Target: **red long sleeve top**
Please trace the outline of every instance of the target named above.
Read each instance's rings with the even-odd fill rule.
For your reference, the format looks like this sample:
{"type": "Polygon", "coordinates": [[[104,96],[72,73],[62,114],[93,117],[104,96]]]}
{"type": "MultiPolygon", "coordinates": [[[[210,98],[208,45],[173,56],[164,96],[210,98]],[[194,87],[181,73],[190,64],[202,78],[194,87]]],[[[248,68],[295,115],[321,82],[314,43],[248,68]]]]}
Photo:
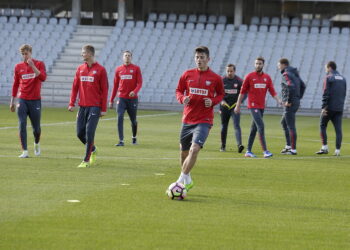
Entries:
{"type": "Polygon", "coordinates": [[[178,101],[182,104],[185,97],[188,96],[191,98],[188,104],[184,106],[183,117],[183,123],[192,124],[206,123],[213,124],[213,120],[214,116],[213,108],[216,104],[220,103],[224,96],[224,87],[223,82],[221,77],[209,69],[205,71],[201,71],[195,68],[196,69],[191,69],[184,72],[179,81],[176,90],[176,97],[178,101]],[[204,98],[210,98],[212,101],[212,107],[205,107],[204,98]]]}
{"type": "Polygon", "coordinates": [[[41,100],[41,90],[42,82],[46,80],[47,75],[46,74],[45,64],[41,61],[36,60],[32,59],[33,62],[37,68],[41,72],[37,77],[34,71],[27,62],[23,62],[16,64],[14,71],[14,79],[12,89],[12,97],[16,97],[27,100],[41,100]]]}
{"type": "Polygon", "coordinates": [[[79,101],[78,105],[84,107],[95,106],[100,107],[102,112],[107,112],[108,81],[107,74],[104,67],[99,64],[100,63],[94,62],[90,68],[87,63],[80,65],[77,69],[75,77],[73,82],[69,106],[75,106],[76,99],[79,92],[79,101]]]}
{"type": "Polygon", "coordinates": [[[117,94],[120,98],[134,99],[138,98],[138,93],[142,86],[142,76],[140,68],[136,65],[133,64],[125,65],[124,64],[118,67],[117,67],[115,71],[114,84],[110,100],[110,102],[113,102],[117,94]],[[129,94],[132,90],[135,94],[135,96],[131,97],[130,98],[129,94]]]}
{"type": "Polygon", "coordinates": [[[253,72],[249,73],[245,78],[241,89],[240,94],[245,95],[243,94],[248,94],[248,108],[264,109],[265,107],[265,99],[267,91],[271,94],[274,98],[277,94],[275,90],[271,79],[269,75],[263,72],[257,73],[259,72],[253,72]]]}

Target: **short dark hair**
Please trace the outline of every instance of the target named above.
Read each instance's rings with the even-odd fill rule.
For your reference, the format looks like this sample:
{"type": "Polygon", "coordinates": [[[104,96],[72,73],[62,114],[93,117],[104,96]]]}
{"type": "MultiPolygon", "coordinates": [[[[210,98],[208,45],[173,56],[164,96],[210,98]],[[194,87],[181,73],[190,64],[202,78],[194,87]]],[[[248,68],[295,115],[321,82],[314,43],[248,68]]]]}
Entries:
{"type": "Polygon", "coordinates": [[[205,53],[209,58],[209,49],[205,46],[200,46],[195,48],[195,53],[205,53]]]}
{"type": "Polygon", "coordinates": [[[279,63],[284,65],[289,66],[289,60],[286,58],[281,58],[279,61],[279,63]]]}
{"type": "Polygon", "coordinates": [[[336,70],[337,68],[337,66],[335,62],[333,61],[329,61],[326,66],[328,69],[329,67],[333,69],[331,70],[336,70]]]}
{"type": "Polygon", "coordinates": [[[233,71],[236,71],[236,66],[233,64],[229,63],[229,65],[228,63],[226,67],[231,67],[235,70],[233,71]]]}
{"type": "Polygon", "coordinates": [[[91,45],[85,45],[84,44],[83,49],[89,52],[94,56],[95,54],[95,48],[91,45]]]}
{"type": "Polygon", "coordinates": [[[128,50],[124,50],[122,54],[125,55],[123,54],[128,53],[132,56],[132,52],[128,50]]]}
{"type": "Polygon", "coordinates": [[[264,65],[265,62],[265,59],[261,56],[260,56],[256,58],[256,60],[261,61],[262,61],[264,65]]]}

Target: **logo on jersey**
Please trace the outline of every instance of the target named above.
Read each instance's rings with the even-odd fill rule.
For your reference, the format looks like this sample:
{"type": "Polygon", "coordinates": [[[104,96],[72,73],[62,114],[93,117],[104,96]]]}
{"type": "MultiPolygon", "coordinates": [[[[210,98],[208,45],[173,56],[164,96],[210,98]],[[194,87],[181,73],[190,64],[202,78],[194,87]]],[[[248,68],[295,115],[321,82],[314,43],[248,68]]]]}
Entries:
{"type": "Polygon", "coordinates": [[[23,80],[34,79],[35,77],[35,73],[31,73],[33,74],[23,74],[22,77],[23,80]]]}
{"type": "Polygon", "coordinates": [[[132,75],[121,75],[121,78],[122,80],[127,79],[132,79],[133,78],[132,75]]]}
{"type": "Polygon", "coordinates": [[[94,74],[96,74],[98,72],[94,70],[93,73],[94,74]]]}
{"type": "Polygon", "coordinates": [[[211,81],[207,81],[205,82],[207,87],[208,86],[211,84],[211,81]]]}
{"type": "Polygon", "coordinates": [[[255,85],[254,83],[254,88],[266,88],[266,84],[264,83],[256,83],[255,85]]]}
{"type": "Polygon", "coordinates": [[[237,88],[238,86],[238,84],[234,84],[234,88],[237,88]]]}
{"type": "Polygon", "coordinates": [[[343,80],[343,77],[339,76],[335,76],[335,79],[338,80],[343,80]]]}
{"type": "Polygon", "coordinates": [[[80,79],[81,82],[94,82],[94,77],[88,76],[81,76],[80,79]]]}
{"type": "Polygon", "coordinates": [[[207,89],[191,88],[190,89],[190,94],[198,95],[207,96],[208,96],[208,91],[207,89]]]}
{"type": "Polygon", "coordinates": [[[130,73],[133,73],[133,70],[131,68],[130,73]]]}
{"type": "Polygon", "coordinates": [[[238,90],[237,92],[237,89],[225,89],[225,93],[230,94],[237,94],[238,90]]]}
{"type": "Polygon", "coordinates": [[[267,80],[265,77],[264,79],[265,83],[267,80]]]}

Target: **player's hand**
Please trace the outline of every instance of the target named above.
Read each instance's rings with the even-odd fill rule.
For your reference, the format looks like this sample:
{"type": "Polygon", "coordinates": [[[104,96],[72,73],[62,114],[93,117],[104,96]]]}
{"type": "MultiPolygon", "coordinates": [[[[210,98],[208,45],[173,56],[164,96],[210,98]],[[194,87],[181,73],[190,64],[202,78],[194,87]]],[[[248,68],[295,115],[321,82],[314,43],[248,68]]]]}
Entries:
{"type": "Polygon", "coordinates": [[[326,109],[322,109],[321,112],[322,117],[323,116],[327,116],[328,114],[326,109]]]}
{"type": "Polygon", "coordinates": [[[185,96],[184,100],[183,98],[183,103],[184,105],[188,105],[190,101],[190,97],[189,96],[185,96]]]}
{"type": "Polygon", "coordinates": [[[241,110],[240,106],[236,106],[234,110],[234,113],[239,114],[240,112],[240,108],[241,110]]]}
{"type": "Polygon", "coordinates": [[[212,100],[209,98],[204,98],[204,103],[206,108],[207,106],[207,108],[212,106],[212,100]]]}
{"type": "Polygon", "coordinates": [[[73,112],[74,111],[74,107],[73,106],[69,106],[68,109],[68,111],[73,112]]]}
{"type": "Polygon", "coordinates": [[[112,109],[113,107],[113,102],[109,102],[109,108],[112,109]]]}
{"type": "Polygon", "coordinates": [[[221,106],[226,106],[224,105],[228,106],[227,102],[223,100],[221,103],[221,106]]]}
{"type": "Polygon", "coordinates": [[[34,62],[33,62],[32,58],[28,58],[27,62],[30,67],[33,67],[34,66],[34,62]]]}
{"type": "Polygon", "coordinates": [[[135,95],[134,91],[132,91],[129,93],[129,97],[134,97],[135,95]]]}
{"type": "Polygon", "coordinates": [[[15,112],[15,108],[16,110],[15,106],[15,105],[16,104],[12,103],[10,105],[10,110],[11,112],[15,112]]]}
{"type": "Polygon", "coordinates": [[[100,115],[100,117],[105,116],[107,112],[101,112],[100,115]]]}
{"type": "Polygon", "coordinates": [[[288,101],[282,104],[286,107],[289,107],[293,104],[289,103],[288,103],[288,101]]]}

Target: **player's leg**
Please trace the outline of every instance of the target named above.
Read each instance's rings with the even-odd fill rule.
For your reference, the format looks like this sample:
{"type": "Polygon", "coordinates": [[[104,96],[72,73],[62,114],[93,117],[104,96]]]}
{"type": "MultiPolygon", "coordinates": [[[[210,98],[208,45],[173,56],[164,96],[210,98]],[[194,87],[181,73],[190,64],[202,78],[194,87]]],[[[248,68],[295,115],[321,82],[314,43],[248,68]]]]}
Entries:
{"type": "Polygon", "coordinates": [[[77,136],[81,142],[85,145],[86,143],[86,127],[87,117],[88,107],[79,107],[78,113],[77,116],[77,125],[76,130],[77,136]]]}
{"type": "Polygon", "coordinates": [[[285,107],[284,110],[281,121],[281,124],[284,132],[286,143],[285,147],[280,151],[282,152],[280,153],[285,154],[290,151],[291,147],[290,137],[289,136],[289,132],[286,119],[287,113],[287,107],[285,107]]]}
{"type": "MultiPolygon", "coordinates": [[[[191,145],[192,140],[193,132],[194,125],[182,124],[182,126],[180,134],[180,159],[181,169],[182,171],[182,167],[189,154],[189,152],[191,145]]],[[[188,176],[181,171],[180,175],[177,181],[177,182],[184,183],[184,179],[188,176]]]]}
{"type": "Polygon", "coordinates": [[[252,112],[254,120],[255,123],[257,128],[259,140],[263,151],[264,158],[269,158],[273,156],[273,154],[267,150],[266,140],[265,138],[264,127],[263,116],[264,110],[262,109],[257,109],[252,112]]]}
{"type": "Polygon", "coordinates": [[[229,108],[223,107],[225,106],[220,106],[221,125],[221,146],[220,151],[226,151],[226,143],[228,127],[230,117],[230,113],[228,109],[229,108]]]}
{"type": "Polygon", "coordinates": [[[296,114],[297,110],[298,110],[299,105],[297,102],[292,105],[292,106],[287,108],[288,110],[286,114],[286,122],[288,129],[290,141],[291,149],[287,154],[296,155],[297,153],[296,149],[297,137],[296,124],[295,126],[296,114]]]}
{"type": "Polygon", "coordinates": [[[332,118],[332,123],[333,123],[336,135],[336,147],[334,155],[336,156],[340,156],[340,152],[342,140],[342,120],[343,112],[335,112],[335,113],[332,118]]]}
{"type": "MultiPolygon", "coordinates": [[[[96,130],[99,120],[101,111],[100,107],[89,107],[89,110],[86,125],[86,151],[84,159],[85,162],[90,162],[90,160],[91,155],[93,151],[95,151],[94,139],[96,130]]],[[[91,163],[95,163],[93,162],[91,162],[91,163]]]]}
{"type": "Polygon", "coordinates": [[[132,132],[132,144],[135,145],[137,144],[137,137],[136,139],[137,133],[137,125],[138,127],[137,118],[137,113],[138,103],[138,99],[130,99],[127,106],[127,112],[129,116],[131,122],[132,132]]]}
{"type": "MultiPolygon", "coordinates": [[[[250,132],[248,139],[247,152],[246,150],[245,157],[256,157],[252,152],[252,148],[255,138],[257,132],[257,128],[252,114],[252,120],[250,132]]],[[[252,109],[250,109],[251,113],[253,113],[252,109]]]]}
{"type": "Polygon", "coordinates": [[[29,101],[28,105],[29,112],[28,112],[32,127],[33,131],[34,139],[34,154],[37,156],[39,156],[41,152],[40,147],[40,143],[39,145],[40,140],[41,130],[40,122],[41,118],[41,100],[36,100],[32,101],[29,101]]]}
{"type": "Polygon", "coordinates": [[[18,99],[17,111],[17,115],[19,120],[19,135],[21,146],[23,151],[22,154],[18,157],[22,158],[26,158],[28,157],[27,140],[27,129],[26,131],[27,122],[28,108],[25,100],[21,99],[18,99]]]}
{"type": "Polygon", "coordinates": [[[189,153],[183,164],[182,168],[182,172],[185,176],[184,181],[185,186],[188,192],[194,185],[190,173],[194,166],[196,162],[199,152],[203,146],[209,134],[210,128],[211,130],[211,124],[202,123],[201,124],[197,124],[193,131],[192,144],[190,148],[189,153]]]}
{"type": "Polygon", "coordinates": [[[321,112],[320,121],[320,134],[322,145],[321,149],[317,152],[315,153],[318,154],[328,154],[328,149],[327,132],[326,132],[331,113],[326,114],[322,114],[321,112]]]}
{"type": "Polygon", "coordinates": [[[242,139],[240,123],[240,113],[237,114],[232,111],[231,112],[231,116],[233,120],[233,122],[235,133],[236,141],[238,149],[239,154],[240,153],[244,150],[244,146],[242,144],[242,139]]]}
{"type": "Polygon", "coordinates": [[[124,119],[124,115],[126,108],[127,103],[127,99],[123,98],[119,98],[118,102],[117,103],[117,113],[118,117],[117,122],[118,129],[119,143],[114,146],[124,146],[124,136],[123,129],[124,119]]]}

